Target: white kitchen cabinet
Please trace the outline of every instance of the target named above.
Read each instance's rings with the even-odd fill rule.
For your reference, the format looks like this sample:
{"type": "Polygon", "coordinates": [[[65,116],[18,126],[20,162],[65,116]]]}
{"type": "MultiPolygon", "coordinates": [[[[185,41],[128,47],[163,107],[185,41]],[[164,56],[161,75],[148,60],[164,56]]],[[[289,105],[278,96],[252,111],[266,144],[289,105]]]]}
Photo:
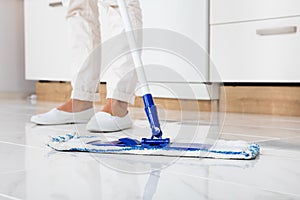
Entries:
{"type": "Polygon", "coordinates": [[[72,73],[75,70],[69,64],[69,60],[67,38],[67,25],[65,19],[66,8],[61,6],[58,4],[51,4],[51,1],[45,0],[24,0],[25,16],[25,51],[26,73],[26,79],[33,80],[44,80],[63,81],[67,81],[71,79],[72,73]]]}
{"type": "MultiPolygon", "coordinates": [[[[193,66],[186,60],[179,55],[175,55],[170,52],[164,51],[148,51],[143,53],[143,58],[145,65],[161,65],[166,66],[175,71],[176,73],[181,75],[184,81],[169,73],[154,71],[149,68],[146,69],[148,81],[167,84],[169,83],[174,84],[185,82],[192,82],[192,88],[199,88],[198,93],[196,98],[203,99],[211,99],[207,92],[206,85],[202,82],[207,82],[209,75],[208,62],[206,54],[208,50],[208,0],[141,0],[144,28],[164,29],[181,34],[190,39],[195,44],[203,49],[202,54],[197,57],[200,61],[198,66],[193,66]],[[201,70],[201,74],[196,74],[197,70],[201,70]]],[[[25,0],[25,16],[26,50],[26,78],[33,80],[70,81],[73,73],[77,69],[69,65],[69,60],[67,38],[67,25],[65,19],[66,8],[57,4],[50,5],[49,2],[53,2],[53,0],[25,0]]],[[[161,91],[153,92],[162,97],[172,97],[169,95],[163,96],[161,91]]],[[[187,98],[183,90],[182,92],[184,98],[187,98]]],[[[104,76],[103,81],[107,80],[107,76],[104,76]]]]}
{"type": "Polygon", "coordinates": [[[212,81],[235,82],[300,82],[300,59],[299,55],[300,49],[300,1],[290,0],[285,1],[253,0],[228,0],[226,6],[223,0],[211,0],[211,7],[210,42],[210,52],[213,63],[217,71],[211,70],[210,77],[212,81]],[[220,74],[221,81],[215,74],[220,74]]]}

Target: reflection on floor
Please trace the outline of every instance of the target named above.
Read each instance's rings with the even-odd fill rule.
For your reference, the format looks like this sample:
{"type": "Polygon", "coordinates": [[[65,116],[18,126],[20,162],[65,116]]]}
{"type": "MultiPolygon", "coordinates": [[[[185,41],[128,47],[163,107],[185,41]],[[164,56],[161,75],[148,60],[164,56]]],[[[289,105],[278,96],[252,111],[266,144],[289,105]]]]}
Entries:
{"type": "MultiPolygon", "coordinates": [[[[70,132],[77,131],[82,134],[89,134],[85,129],[85,125],[37,126],[29,122],[30,116],[35,113],[44,112],[58,105],[54,103],[43,103],[35,105],[26,100],[10,99],[0,101],[0,155],[1,159],[0,172],[0,199],[44,199],[183,199],[300,199],[300,117],[292,117],[257,115],[226,114],[223,128],[218,138],[233,140],[243,140],[259,143],[261,147],[261,154],[257,159],[248,161],[230,160],[176,158],[118,155],[107,155],[71,152],[56,152],[46,146],[50,135],[60,135],[70,132]]],[[[211,114],[200,112],[199,119],[192,116],[190,121],[180,121],[175,111],[163,111],[162,124],[167,135],[172,135],[168,130],[168,125],[180,122],[185,125],[198,123],[199,131],[196,135],[199,141],[209,135],[207,131],[210,124],[211,114]]],[[[143,134],[148,134],[148,127],[140,122],[145,118],[142,110],[131,109],[131,113],[136,122],[134,129],[130,130],[125,134],[135,133],[144,130],[143,134]]],[[[189,134],[185,135],[180,134],[179,137],[190,138],[189,134]]],[[[109,133],[106,137],[114,137],[109,133]]]]}

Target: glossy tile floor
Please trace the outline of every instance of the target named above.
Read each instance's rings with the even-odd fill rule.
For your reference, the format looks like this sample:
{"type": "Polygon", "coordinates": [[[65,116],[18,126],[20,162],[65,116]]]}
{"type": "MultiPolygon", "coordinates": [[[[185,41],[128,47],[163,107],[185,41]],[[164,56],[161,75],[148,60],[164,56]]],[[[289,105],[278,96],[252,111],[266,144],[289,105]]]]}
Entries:
{"type": "MultiPolygon", "coordinates": [[[[140,156],[114,155],[105,155],[71,152],[57,152],[47,147],[46,145],[50,135],[60,135],[77,130],[88,135],[83,125],[43,126],[36,126],[28,121],[32,114],[44,112],[59,104],[56,103],[40,103],[36,105],[26,100],[5,98],[0,100],[0,156],[1,160],[0,171],[0,199],[56,200],[97,199],[193,199],[206,199],[300,199],[300,117],[293,117],[241,114],[226,114],[225,123],[220,138],[232,140],[243,140],[259,143],[261,147],[261,155],[254,160],[229,160],[207,159],[175,158],[140,156]]],[[[131,112],[137,122],[141,121],[141,111],[133,108],[131,112]]],[[[203,123],[200,128],[207,129],[207,123],[203,123]]],[[[175,123],[167,121],[163,123],[175,123]]]]}

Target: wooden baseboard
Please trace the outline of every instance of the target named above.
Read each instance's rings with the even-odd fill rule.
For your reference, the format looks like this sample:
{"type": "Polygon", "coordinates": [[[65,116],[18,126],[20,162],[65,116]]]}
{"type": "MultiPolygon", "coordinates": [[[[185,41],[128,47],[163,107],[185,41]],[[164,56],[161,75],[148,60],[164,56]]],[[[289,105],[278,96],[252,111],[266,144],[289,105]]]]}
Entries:
{"type": "Polygon", "coordinates": [[[220,101],[225,103],[220,103],[220,109],[227,112],[247,113],[260,114],[285,115],[296,116],[300,116],[300,87],[296,86],[238,86],[225,86],[225,90],[221,90],[220,101]]]}
{"type": "MultiPolygon", "coordinates": [[[[156,104],[163,107],[164,109],[179,110],[182,102],[186,105],[198,103],[199,110],[204,111],[212,111],[212,105],[216,106],[217,103],[220,108],[220,110],[228,112],[244,113],[263,114],[281,115],[300,116],[300,87],[298,86],[291,87],[285,86],[224,86],[220,94],[220,101],[211,102],[211,101],[184,100],[157,98],[155,98],[156,104]]],[[[36,87],[37,99],[40,101],[59,101],[64,102],[70,97],[72,89],[70,83],[50,82],[37,82],[36,87]]],[[[101,104],[105,104],[106,90],[106,84],[100,84],[101,104]]],[[[134,107],[143,107],[142,97],[137,97],[134,107]]],[[[185,105],[184,109],[188,109],[185,105]]]]}
{"type": "MultiPolygon", "coordinates": [[[[63,102],[68,100],[71,94],[72,88],[70,83],[64,82],[36,82],[36,87],[37,101],[52,101],[63,102]]],[[[181,100],[179,101],[176,99],[158,98],[154,98],[157,105],[169,110],[180,110],[180,108],[184,103],[184,110],[195,109],[198,103],[198,109],[202,111],[211,111],[211,101],[205,100],[201,101],[191,100],[181,100]],[[188,108],[189,103],[194,106],[188,108]]],[[[99,90],[101,98],[99,103],[104,104],[106,100],[106,84],[100,84],[99,90]]],[[[136,97],[134,107],[143,107],[143,101],[141,97],[136,97]]]]}
{"type": "Polygon", "coordinates": [[[70,96],[71,94],[72,88],[70,83],[54,82],[37,82],[36,85],[36,90],[37,100],[40,101],[54,101],[63,102],[67,100],[70,96]]]}

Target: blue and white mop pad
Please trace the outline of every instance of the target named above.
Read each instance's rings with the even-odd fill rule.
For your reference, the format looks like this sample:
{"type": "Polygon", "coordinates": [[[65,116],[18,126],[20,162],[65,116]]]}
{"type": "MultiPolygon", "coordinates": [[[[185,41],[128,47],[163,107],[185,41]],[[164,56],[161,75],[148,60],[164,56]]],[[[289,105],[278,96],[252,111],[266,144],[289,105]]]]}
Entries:
{"type": "Polygon", "coordinates": [[[123,138],[113,141],[102,141],[103,137],[95,136],[79,136],[71,134],[67,134],[64,136],[52,137],[50,143],[49,141],[48,146],[58,151],[70,151],[91,152],[96,153],[119,154],[147,155],[156,156],[170,156],[183,157],[206,158],[233,159],[254,159],[259,154],[260,148],[258,144],[250,144],[244,141],[235,141],[217,140],[214,145],[208,145],[196,143],[191,144],[185,143],[171,143],[168,145],[163,147],[151,146],[143,146],[140,141],[128,138],[123,138]]]}

